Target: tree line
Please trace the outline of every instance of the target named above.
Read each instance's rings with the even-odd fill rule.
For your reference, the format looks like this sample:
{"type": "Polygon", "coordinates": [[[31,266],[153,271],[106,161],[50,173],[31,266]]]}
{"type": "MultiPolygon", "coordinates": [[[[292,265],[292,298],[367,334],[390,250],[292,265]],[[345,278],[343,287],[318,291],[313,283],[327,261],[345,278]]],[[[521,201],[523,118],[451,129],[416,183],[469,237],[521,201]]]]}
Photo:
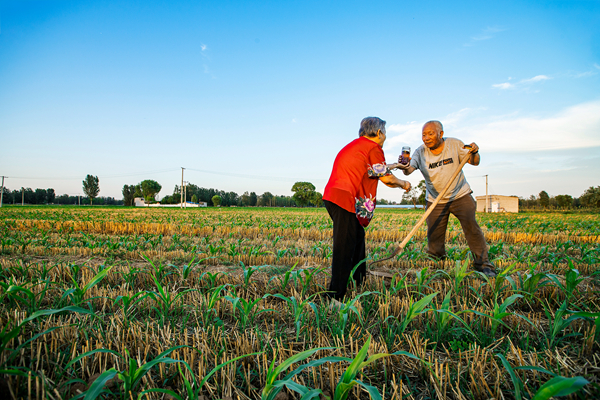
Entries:
{"type": "Polygon", "coordinates": [[[520,209],[529,209],[533,210],[542,209],[567,209],[590,208],[600,208],[600,186],[588,188],[580,197],[574,197],[565,194],[563,195],[551,196],[545,191],[541,191],[537,196],[532,195],[528,198],[519,198],[519,205],[520,209]]]}
{"type": "MultiPolygon", "coordinates": [[[[31,188],[23,188],[16,190],[11,190],[4,187],[3,204],[18,204],[41,205],[52,204],[69,205],[88,204],[91,199],[87,196],[83,196],[64,194],[57,196],[53,188],[43,189],[37,188],[34,190],[31,188]]],[[[96,197],[93,204],[100,205],[123,205],[123,201],[112,197],[96,197]]]]}
{"type": "MultiPolygon", "coordinates": [[[[88,174],[82,182],[83,196],[64,194],[57,197],[54,188],[41,189],[22,188],[18,190],[11,190],[6,187],[3,188],[3,204],[18,204],[22,203],[38,205],[47,204],[77,205],[83,203],[102,205],[119,205],[132,206],[136,197],[143,198],[146,202],[151,203],[156,201],[156,196],[163,187],[155,180],[145,180],[133,185],[124,185],[122,191],[123,199],[116,199],[112,197],[98,197],[100,190],[99,177],[88,174]]],[[[232,191],[228,192],[212,188],[204,188],[190,183],[185,186],[185,201],[196,203],[203,202],[210,206],[257,206],[280,207],[319,207],[323,205],[322,194],[316,191],[315,186],[309,182],[296,182],[291,189],[293,196],[275,195],[269,192],[258,195],[254,192],[247,191],[240,195],[232,191]]],[[[537,196],[532,195],[528,198],[519,198],[519,209],[559,209],[600,208],[600,186],[591,186],[579,197],[574,197],[567,195],[550,196],[546,191],[541,191],[537,196]]],[[[401,204],[425,204],[426,189],[423,179],[408,192],[404,193],[401,204]]],[[[172,194],[164,196],[160,202],[164,204],[179,204],[181,200],[181,186],[175,185],[172,194]]],[[[397,203],[378,198],[378,204],[395,204],[397,203]]]]}

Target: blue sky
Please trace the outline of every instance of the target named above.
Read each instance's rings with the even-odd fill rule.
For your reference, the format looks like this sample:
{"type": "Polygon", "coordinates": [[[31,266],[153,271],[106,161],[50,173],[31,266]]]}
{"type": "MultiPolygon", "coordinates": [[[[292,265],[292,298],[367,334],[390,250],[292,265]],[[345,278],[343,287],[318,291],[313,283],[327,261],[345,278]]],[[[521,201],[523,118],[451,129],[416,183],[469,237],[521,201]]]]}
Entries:
{"type": "MultiPolygon", "coordinates": [[[[356,137],[361,118],[375,115],[387,121],[388,140],[383,147],[389,163],[395,161],[403,146],[419,147],[421,125],[434,118],[444,123],[445,135],[480,145],[482,158],[480,167],[466,166],[465,173],[476,195],[485,194],[485,174],[489,175],[490,193],[523,196],[540,193],[580,195],[590,186],[600,186],[600,1],[584,1],[410,2],[238,1],[182,2],[176,1],[5,1],[0,4],[0,175],[7,175],[7,187],[54,188],[57,193],[81,194],[81,182],[88,173],[100,177],[101,196],[121,197],[121,186],[155,178],[164,187],[158,197],[170,194],[181,179],[181,167],[186,167],[185,180],[197,185],[238,192],[288,194],[295,181],[310,181],[322,192],[338,150],[356,137]]],[[[378,197],[400,201],[403,191],[380,185],[378,197]]],[[[408,178],[415,185],[421,178],[418,171],[408,178]]]]}

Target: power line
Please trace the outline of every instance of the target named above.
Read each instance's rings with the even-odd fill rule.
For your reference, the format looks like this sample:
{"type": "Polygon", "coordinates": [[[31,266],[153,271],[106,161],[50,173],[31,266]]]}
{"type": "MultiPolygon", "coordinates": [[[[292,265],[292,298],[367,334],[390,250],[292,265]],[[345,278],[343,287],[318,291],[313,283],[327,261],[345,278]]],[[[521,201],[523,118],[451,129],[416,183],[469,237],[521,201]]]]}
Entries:
{"type": "MultiPolygon", "coordinates": [[[[125,177],[145,175],[155,174],[162,173],[173,172],[178,170],[178,168],[172,168],[168,169],[150,171],[134,173],[121,174],[103,175],[99,176],[99,179],[108,179],[125,177]]],[[[57,177],[32,177],[14,176],[11,178],[16,179],[41,180],[68,180],[81,179],[81,176],[57,177]]]]}
{"type": "MultiPolygon", "coordinates": [[[[272,181],[274,180],[288,182],[297,181],[298,179],[290,177],[284,177],[264,176],[245,174],[230,173],[226,172],[221,172],[206,170],[196,169],[190,168],[186,168],[187,170],[218,175],[236,177],[250,179],[267,180],[272,181]]],[[[310,179],[315,181],[320,180],[325,180],[322,178],[317,178],[313,179],[310,179]]]]}

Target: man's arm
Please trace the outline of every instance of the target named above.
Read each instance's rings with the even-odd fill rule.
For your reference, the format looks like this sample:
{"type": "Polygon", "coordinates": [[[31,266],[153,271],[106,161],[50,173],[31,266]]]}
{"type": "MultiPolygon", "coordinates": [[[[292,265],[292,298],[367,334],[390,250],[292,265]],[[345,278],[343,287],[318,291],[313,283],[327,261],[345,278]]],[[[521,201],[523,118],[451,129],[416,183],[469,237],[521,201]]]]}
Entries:
{"type": "Polygon", "coordinates": [[[464,147],[470,147],[470,156],[469,154],[470,159],[469,159],[468,163],[472,165],[477,166],[480,164],[480,156],[478,152],[479,151],[479,147],[475,143],[471,143],[470,145],[464,147]]]}
{"type": "Polygon", "coordinates": [[[392,174],[390,174],[379,178],[381,182],[385,184],[386,186],[394,188],[401,188],[407,191],[411,190],[411,186],[410,182],[398,179],[397,177],[392,174]]]}
{"type": "Polygon", "coordinates": [[[417,169],[409,164],[405,164],[397,163],[395,164],[387,164],[388,168],[390,171],[394,169],[401,169],[404,174],[405,175],[409,175],[417,169]]]}

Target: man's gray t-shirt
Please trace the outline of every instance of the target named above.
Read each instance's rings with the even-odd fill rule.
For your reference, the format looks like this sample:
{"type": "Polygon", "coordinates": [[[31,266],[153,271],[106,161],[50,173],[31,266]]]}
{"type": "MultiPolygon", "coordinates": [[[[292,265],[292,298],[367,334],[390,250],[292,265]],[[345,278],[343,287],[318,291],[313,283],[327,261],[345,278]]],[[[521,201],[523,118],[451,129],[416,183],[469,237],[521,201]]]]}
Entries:
{"type": "MultiPolygon", "coordinates": [[[[448,137],[444,139],[444,148],[439,155],[434,155],[428,147],[421,145],[414,153],[410,163],[411,166],[421,171],[425,179],[427,195],[427,201],[433,202],[444,188],[453,174],[459,167],[460,163],[464,157],[468,155],[469,149],[463,149],[464,143],[460,140],[448,137]]],[[[472,191],[464,176],[463,172],[461,171],[445,195],[440,201],[440,203],[446,203],[464,196],[471,193],[472,191]]]]}

